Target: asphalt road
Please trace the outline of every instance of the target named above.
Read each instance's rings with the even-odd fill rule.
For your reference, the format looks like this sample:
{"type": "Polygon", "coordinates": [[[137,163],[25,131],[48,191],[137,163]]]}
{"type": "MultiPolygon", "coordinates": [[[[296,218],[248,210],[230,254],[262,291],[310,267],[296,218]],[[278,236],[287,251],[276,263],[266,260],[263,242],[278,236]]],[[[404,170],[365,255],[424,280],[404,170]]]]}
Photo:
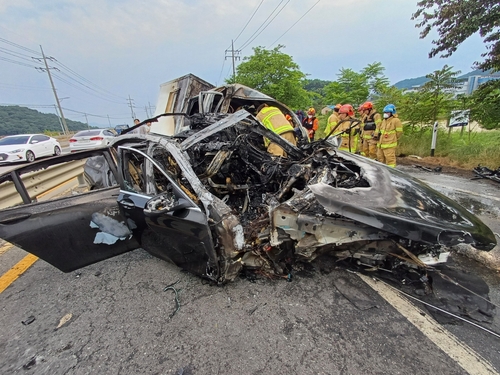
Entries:
{"type": "MultiPolygon", "coordinates": [[[[469,325],[441,325],[433,323],[426,310],[415,310],[410,304],[400,301],[379,283],[372,286],[373,282],[337,267],[331,258],[324,258],[296,274],[293,281],[259,279],[254,282],[242,278],[222,287],[212,286],[141,250],[137,250],[65,275],[40,259],[0,294],[0,373],[7,374],[209,374],[491,374],[500,372],[500,339],[469,325]],[[341,283],[365,302],[361,306],[352,303],[335,287],[341,283]],[[175,287],[179,292],[180,308],[174,316],[176,305],[173,291],[163,288],[177,281],[175,287]],[[29,324],[23,324],[31,315],[36,319],[29,324]]],[[[487,181],[475,181],[469,186],[467,179],[450,180],[447,176],[418,172],[418,176],[447,194],[445,187],[477,207],[477,202],[487,199],[477,212],[496,232],[500,232],[498,187],[487,181]]],[[[498,272],[455,253],[454,262],[474,273],[480,274],[490,287],[490,299],[500,307],[500,277],[498,272]]],[[[27,254],[16,248],[6,249],[0,242],[0,272],[4,274],[27,254]]],[[[497,314],[491,324],[483,324],[490,330],[500,332],[500,319],[497,314]]]]}

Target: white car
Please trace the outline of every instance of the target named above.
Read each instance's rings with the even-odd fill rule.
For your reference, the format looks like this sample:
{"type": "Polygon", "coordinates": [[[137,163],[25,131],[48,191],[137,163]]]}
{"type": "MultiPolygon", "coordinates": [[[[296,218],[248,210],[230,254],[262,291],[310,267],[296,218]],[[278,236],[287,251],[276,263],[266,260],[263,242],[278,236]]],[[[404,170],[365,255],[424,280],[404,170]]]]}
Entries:
{"type": "Polygon", "coordinates": [[[0,139],[0,163],[21,162],[25,161],[32,162],[37,158],[45,156],[56,156],[61,154],[61,146],[56,139],[42,134],[24,134],[20,135],[5,136],[7,137],[0,139]]]}
{"type": "Polygon", "coordinates": [[[112,131],[105,129],[97,129],[93,130],[87,130],[81,131],[77,133],[69,140],[70,148],[71,152],[96,148],[109,145],[111,141],[115,139],[115,135],[112,131]]]}

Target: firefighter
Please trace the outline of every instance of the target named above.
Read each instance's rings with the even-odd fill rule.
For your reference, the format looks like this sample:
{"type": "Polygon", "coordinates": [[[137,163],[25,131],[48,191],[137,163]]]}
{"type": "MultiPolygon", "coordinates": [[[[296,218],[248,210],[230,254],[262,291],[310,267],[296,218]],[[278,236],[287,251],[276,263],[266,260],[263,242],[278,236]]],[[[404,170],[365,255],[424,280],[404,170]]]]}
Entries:
{"type": "Polygon", "coordinates": [[[382,121],[382,117],[375,110],[371,102],[368,101],[361,105],[360,109],[362,125],[361,126],[361,154],[372,159],[377,159],[377,140],[373,138],[379,132],[379,128],[382,121]]]}
{"type": "MultiPolygon", "coordinates": [[[[266,128],[278,134],[292,144],[296,146],[296,140],[293,126],[290,123],[283,114],[279,108],[265,104],[263,104],[258,108],[258,112],[256,116],[263,124],[266,128]]],[[[287,157],[286,152],[277,144],[265,138],[264,143],[267,148],[267,151],[271,154],[277,156],[287,157]]]]}
{"type": "Polygon", "coordinates": [[[309,138],[310,141],[314,141],[315,132],[318,130],[319,126],[319,122],[317,118],[315,116],[316,110],[312,107],[308,110],[307,114],[307,118],[304,119],[302,124],[307,130],[309,138]]]}
{"type": "Polygon", "coordinates": [[[336,104],[333,110],[333,113],[329,116],[325,130],[325,136],[328,136],[332,130],[336,127],[339,121],[339,113],[338,115],[339,110],[342,105],[343,104],[336,104]]]}
{"type": "Polygon", "coordinates": [[[355,118],[354,117],[354,110],[351,104],[343,104],[339,109],[339,124],[337,128],[331,136],[341,136],[341,143],[338,150],[347,151],[353,153],[357,153],[357,140],[361,121],[355,118]]]}
{"type": "Polygon", "coordinates": [[[396,113],[396,107],[392,104],[387,104],[383,110],[384,114],[383,115],[384,118],[379,128],[377,139],[377,160],[391,167],[396,167],[396,148],[398,144],[398,141],[403,133],[402,124],[396,113]]]}

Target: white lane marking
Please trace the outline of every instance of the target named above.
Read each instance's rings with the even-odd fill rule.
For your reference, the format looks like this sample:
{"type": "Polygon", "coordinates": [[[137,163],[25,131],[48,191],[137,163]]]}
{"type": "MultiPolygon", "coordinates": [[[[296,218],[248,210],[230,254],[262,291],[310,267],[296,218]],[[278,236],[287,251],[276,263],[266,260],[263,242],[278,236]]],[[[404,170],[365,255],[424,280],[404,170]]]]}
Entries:
{"type": "Polygon", "coordinates": [[[462,342],[452,334],[447,331],[426,312],[425,313],[399,294],[381,282],[378,282],[367,276],[358,273],[358,276],[390,304],[411,323],[435,344],[462,367],[466,371],[470,374],[479,375],[489,375],[498,374],[494,367],[471,348],[462,342]]]}

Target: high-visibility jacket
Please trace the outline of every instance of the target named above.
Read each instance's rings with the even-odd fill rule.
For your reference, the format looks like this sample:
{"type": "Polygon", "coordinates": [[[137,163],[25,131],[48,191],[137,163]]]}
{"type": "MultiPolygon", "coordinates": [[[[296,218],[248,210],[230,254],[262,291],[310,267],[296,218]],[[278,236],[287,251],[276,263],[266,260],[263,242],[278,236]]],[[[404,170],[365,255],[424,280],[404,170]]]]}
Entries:
{"type": "MultiPolygon", "coordinates": [[[[294,131],[293,127],[283,114],[279,108],[271,106],[263,108],[256,116],[264,125],[268,129],[274,132],[279,135],[287,132],[294,131]]],[[[266,147],[270,141],[266,138],[265,141],[266,147]]]]}
{"type": "Polygon", "coordinates": [[[350,117],[344,121],[340,123],[340,124],[332,135],[333,136],[341,135],[341,143],[338,150],[348,151],[353,153],[357,152],[358,142],[359,122],[360,121],[354,118],[350,117]]]}
{"type": "Polygon", "coordinates": [[[333,113],[329,116],[325,130],[325,136],[329,134],[333,128],[334,129],[336,127],[340,120],[337,112],[333,111],[333,113]]]}
{"type": "Polygon", "coordinates": [[[382,124],[382,117],[376,112],[372,109],[369,114],[362,118],[363,123],[361,127],[362,131],[361,132],[361,136],[363,140],[372,140],[374,134],[378,134],[380,127],[381,122],[382,124]]]}
{"type": "Polygon", "coordinates": [[[396,114],[392,116],[383,120],[380,126],[378,135],[379,137],[377,147],[383,149],[397,147],[399,139],[403,133],[403,129],[402,124],[400,120],[396,114]]]}

